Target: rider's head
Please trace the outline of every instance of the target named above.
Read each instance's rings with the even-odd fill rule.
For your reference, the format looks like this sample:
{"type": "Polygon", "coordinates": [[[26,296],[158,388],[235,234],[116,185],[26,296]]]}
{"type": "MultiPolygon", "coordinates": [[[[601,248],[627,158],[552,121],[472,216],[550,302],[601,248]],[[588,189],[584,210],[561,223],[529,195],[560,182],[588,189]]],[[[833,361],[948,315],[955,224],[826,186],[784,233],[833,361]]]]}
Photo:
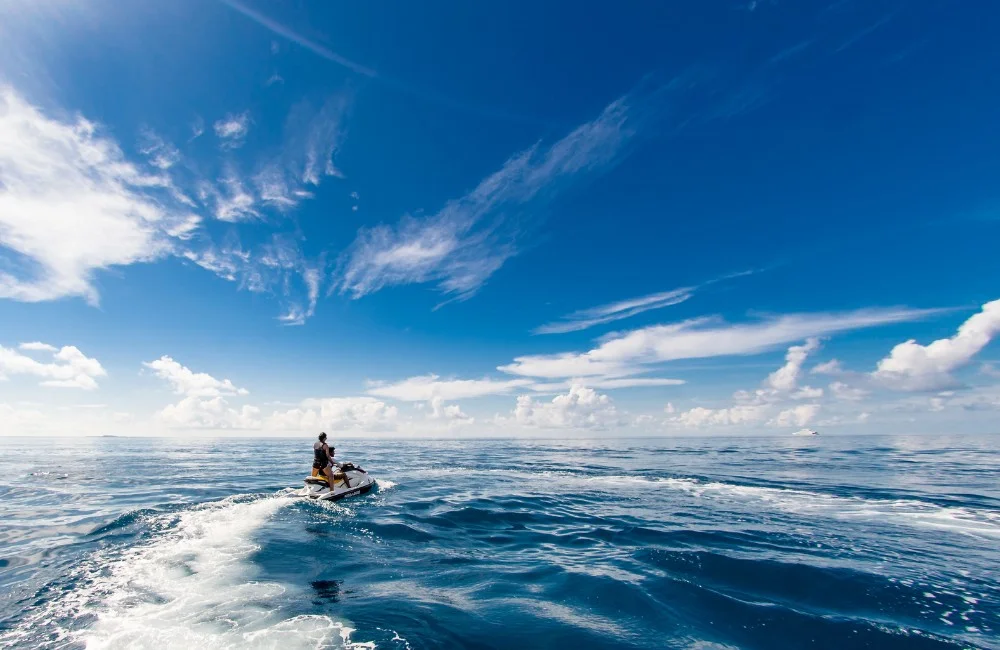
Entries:
{"type": "Polygon", "coordinates": [[[318,437],[319,441],[325,441],[327,437],[327,435],[325,432],[321,432],[318,437]]]}

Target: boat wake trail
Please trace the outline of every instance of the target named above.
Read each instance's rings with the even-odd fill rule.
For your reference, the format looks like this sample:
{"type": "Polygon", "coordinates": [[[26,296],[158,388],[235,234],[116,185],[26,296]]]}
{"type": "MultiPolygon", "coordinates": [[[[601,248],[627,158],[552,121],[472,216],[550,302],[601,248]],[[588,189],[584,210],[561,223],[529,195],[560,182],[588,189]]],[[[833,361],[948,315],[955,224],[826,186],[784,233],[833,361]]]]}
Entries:
{"type": "Polygon", "coordinates": [[[82,564],[65,595],[28,616],[0,638],[0,645],[66,647],[81,644],[98,649],[146,647],[175,648],[315,648],[320,647],[373,648],[375,644],[351,642],[351,627],[322,615],[294,615],[288,611],[294,601],[289,586],[277,582],[259,580],[251,557],[259,548],[253,534],[280,510],[293,503],[289,499],[233,497],[169,515],[154,515],[144,522],[149,531],[149,542],[105,554],[98,553],[82,564]]]}

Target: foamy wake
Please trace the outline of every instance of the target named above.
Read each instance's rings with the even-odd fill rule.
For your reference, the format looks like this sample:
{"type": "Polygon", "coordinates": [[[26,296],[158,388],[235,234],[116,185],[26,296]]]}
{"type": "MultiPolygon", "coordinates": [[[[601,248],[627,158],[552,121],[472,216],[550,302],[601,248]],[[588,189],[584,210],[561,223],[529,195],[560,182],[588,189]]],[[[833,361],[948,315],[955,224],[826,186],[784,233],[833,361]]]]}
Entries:
{"type": "Polygon", "coordinates": [[[1000,538],[1000,511],[981,508],[949,507],[913,499],[875,499],[856,496],[843,496],[790,488],[759,487],[690,478],[668,478],[622,475],[583,475],[575,472],[555,471],[528,472],[501,469],[435,468],[421,474],[459,474],[467,476],[503,474],[505,478],[524,482],[541,481],[548,487],[560,486],[571,489],[618,491],[624,489],[669,489],[682,491],[698,498],[744,502],[753,501],[777,511],[842,519],[888,521],[894,524],[936,529],[983,537],[1000,538]]]}
{"type": "Polygon", "coordinates": [[[65,639],[85,643],[87,648],[258,648],[375,648],[374,644],[350,642],[351,628],[328,617],[315,615],[287,617],[282,614],[282,598],[289,587],[276,582],[258,581],[255,567],[248,559],[258,548],[253,539],[254,532],[279,510],[292,502],[288,499],[270,498],[247,502],[229,498],[184,512],[173,526],[159,522],[164,527],[151,543],[131,548],[104,566],[91,571],[90,580],[40,616],[97,617],[86,629],[68,632],[65,639]]]}
{"type": "Polygon", "coordinates": [[[795,513],[824,515],[845,519],[888,520],[897,524],[949,530],[960,533],[990,537],[1000,537],[1000,512],[978,508],[948,507],[911,499],[872,499],[849,496],[840,496],[794,489],[748,486],[718,482],[706,482],[685,478],[653,479],[658,484],[687,492],[698,497],[727,498],[758,501],[778,510],[795,513]]]}

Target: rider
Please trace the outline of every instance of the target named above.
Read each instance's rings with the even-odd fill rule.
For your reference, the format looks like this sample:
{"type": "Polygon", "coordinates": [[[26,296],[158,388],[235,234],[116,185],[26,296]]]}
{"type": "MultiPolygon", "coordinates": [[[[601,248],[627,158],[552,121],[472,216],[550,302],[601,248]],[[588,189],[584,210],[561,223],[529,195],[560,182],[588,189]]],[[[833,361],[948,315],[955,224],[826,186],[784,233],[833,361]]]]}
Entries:
{"type": "Polygon", "coordinates": [[[348,478],[345,473],[339,472],[335,474],[333,457],[335,453],[335,448],[330,448],[326,441],[328,435],[324,432],[321,432],[318,437],[318,441],[314,444],[314,458],[312,476],[317,476],[321,471],[326,478],[329,486],[332,491],[336,478],[343,478],[346,487],[350,487],[348,478]]]}

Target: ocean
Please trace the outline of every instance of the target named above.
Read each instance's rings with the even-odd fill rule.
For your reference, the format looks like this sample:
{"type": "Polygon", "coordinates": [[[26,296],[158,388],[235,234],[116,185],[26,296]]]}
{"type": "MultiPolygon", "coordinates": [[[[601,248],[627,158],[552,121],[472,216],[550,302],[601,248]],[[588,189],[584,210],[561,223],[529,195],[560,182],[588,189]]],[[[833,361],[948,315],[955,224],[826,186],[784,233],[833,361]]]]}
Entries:
{"type": "Polygon", "coordinates": [[[333,503],[306,502],[283,495],[311,470],[311,439],[0,439],[0,648],[519,648],[684,648],[701,650],[739,648],[1000,648],[1000,437],[948,436],[825,437],[681,438],[618,440],[335,440],[338,459],[359,463],[379,481],[373,493],[333,503]]]}

